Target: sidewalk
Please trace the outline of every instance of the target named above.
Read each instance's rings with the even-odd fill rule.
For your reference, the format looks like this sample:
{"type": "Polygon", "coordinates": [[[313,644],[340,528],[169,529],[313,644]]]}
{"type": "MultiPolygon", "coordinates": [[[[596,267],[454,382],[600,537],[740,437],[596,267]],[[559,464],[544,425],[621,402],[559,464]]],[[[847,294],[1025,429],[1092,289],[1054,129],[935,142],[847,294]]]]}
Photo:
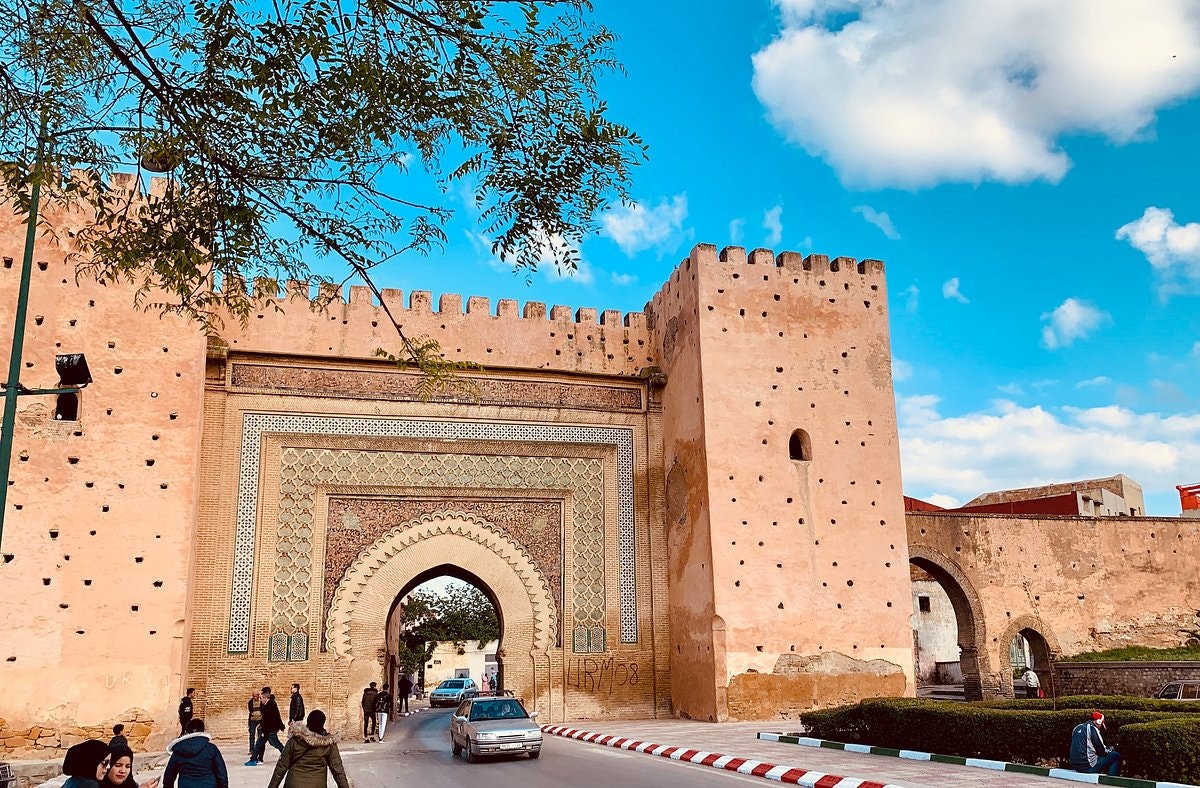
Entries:
{"type": "MultiPolygon", "coordinates": [[[[582,721],[544,727],[557,729],[563,727],[668,746],[747,759],[906,788],[1013,788],[1028,786],[1065,786],[1064,780],[1025,774],[1002,772],[927,761],[908,761],[829,749],[803,748],[790,744],[761,740],[756,737],[759,731],[772,727],[770,723],[756,722],[718,724],[677,720],[625,721],[582,721]]],[[[580,742],[568,742],[570,746],[599,746],[580,742]]],[[[845,784],[858,784],[851,780],[845,784]]]]}

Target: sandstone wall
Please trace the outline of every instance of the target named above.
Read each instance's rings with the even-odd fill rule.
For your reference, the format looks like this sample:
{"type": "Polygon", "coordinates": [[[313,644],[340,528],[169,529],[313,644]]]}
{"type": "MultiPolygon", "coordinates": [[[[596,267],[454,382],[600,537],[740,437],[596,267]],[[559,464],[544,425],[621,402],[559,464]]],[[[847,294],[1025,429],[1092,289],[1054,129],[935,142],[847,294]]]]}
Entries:
{"type": "Polygon", "coordinates": [[[1054,668],[1055,685],[1059,695],[1128,695],[1140,697],[1152,697],[1169,682],[1183,680],[1200,681],[1200,662],[1058,662],[1054,668]]]}
{"type": "MultiPolygon", "coordinates": [[[[144,709],[136,723],[151,728],[142,737],[157,747],[177,731],[175,713],[184,665],[188,592],[197,484],[204,340],[184,321],[134,309],[131,290],[77,278],[66,249],[41,236],[35,248],[21,380],[28,388],[56,386],[55,353],[85,352],[95,381],[81,393],[78,421],[55,420],[55,396],[25,396],[19,402],[0,568],[0,633],[0,712],[10,731],[38,730],[37,747],[50,746],[49,756],[88,726],[133,720],[131,709],[144,709]]],[[[21,219],[6,211],[0,221],[0,364],[6,376],[25,232],[21,219]]],[[[47,217],[67,243],[73,218],[55,210],[47,217]]]]}
{"type": "MultiPolygon", "coordinates": [[[[771,252],[697,246],[649,308],[668,377],[664,428],[668,476],[677,473],[671,447],[695,444],[705,452],[706,476],[688,478],[690,518],[685,525],[711,549],[715,679],[723,689],[707,717],[724,720],[735,708],[744,713],[776,717],[792,707],[793,681],[776,669],[781,657],[841,654],[857,663],[883,659],[905,678],[900,690],[914,692],[909,585],[883,271],[882,263],[771,252]],[[677,380],[668,351],[672,343],[699,357],[699,372],[677,380]],[[755,702],[745,704],[734,696],[749,684],[732,678],[754,672],[755,702]],[[788,446],[796,431],[810,456],[793,461],[788,446]],[[684,419],[700,420],[700,427],[680,426],[684,419]],[[671,390],[681,383],[689,398],[671,390]]],[[[688,594],[697,621],[702,593],[688,594]]],[[[868,695],[882,690],[871,681],[860,679],[868,695]]],[[[690,555],[671,561],[687,565],[697,560],[690,555]]],[[[833,696],[814,700],[815,705],[836,702],[833,696]]],[[[685,644],[676,641],[673,658],[685,644]]]]}

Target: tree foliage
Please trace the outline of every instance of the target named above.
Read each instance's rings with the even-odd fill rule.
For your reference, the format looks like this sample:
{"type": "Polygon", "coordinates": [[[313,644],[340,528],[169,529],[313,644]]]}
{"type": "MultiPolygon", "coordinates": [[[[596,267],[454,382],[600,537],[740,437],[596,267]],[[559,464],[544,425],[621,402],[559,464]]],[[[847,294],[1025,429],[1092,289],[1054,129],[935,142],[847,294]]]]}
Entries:
{"type": "MultiPolygon", "coordinates": [[[[73,239],[84,274],[135,285],[141,305],[178,312],[212,325],[223,314],[245,320],[252,310],[273,299],[283,278],[338,284],[357,275],[379,294],[371,275],[409,252],[428,253],[445,241],[449,189],[468,187],[495,255],[528,272],[549,261],[574,267],[578,242],[610,200],[625,198],[630,168],[645,156],[637,134],[611,120],[596,92],[597,76],[619,67],[611,55],[612,33],[590,21],[589,0],[0,0],[0,196],[27,211],[32,181],[41,179],[44,198],[85,208],[73,239]],[[136,193],[112,187],[111,173],[133,169],[138,177],[136,193]],[[329,257],[340,261],[344,276],[319,276],[310,265],[329,257]],[[145,194],[147,170],[170,170],[165,188],[145,194]]],[[[401,360],[437,355],[404,335],[401,360]]]]}
{"type": "Polygon", "coordinates": [[[400,612],[400,645],[399,662],[405,670],[414,670],[429,658],[437,644],[443,642],[463,643],[474,640],[481,649],[489,642],[499,639],[501,633],[498,615],[491,601],[476,587],[463,584],[451,584],[442,594],[421,588],[407,597],[400,612]]]}

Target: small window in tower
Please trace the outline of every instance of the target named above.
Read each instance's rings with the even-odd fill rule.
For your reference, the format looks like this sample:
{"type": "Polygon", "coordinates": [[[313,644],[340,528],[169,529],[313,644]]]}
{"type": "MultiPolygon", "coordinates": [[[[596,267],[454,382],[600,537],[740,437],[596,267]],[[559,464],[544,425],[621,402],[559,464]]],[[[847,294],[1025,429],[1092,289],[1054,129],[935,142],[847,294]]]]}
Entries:
{"type": "Polygon", "coordinates": [[[797,429],[792,434],[789,440],[789,454],[791,459],[795,461],[810,461],[812,458],[811,447],[811,441],[807,432],[801,429],[797,429]]]}
{"type": "Polygon", "coordinates": [[[57,396],[55,415],[55,420],[72,421],[78,421],[79,399],[78,394],[72,393],[64,393],[57,396]]]}
{"type": "Polygon", "coordinates": [[[918,597],[918,605],[919,611],[925,613],[930,612],[930,596],[920,595],[918,597]]]}

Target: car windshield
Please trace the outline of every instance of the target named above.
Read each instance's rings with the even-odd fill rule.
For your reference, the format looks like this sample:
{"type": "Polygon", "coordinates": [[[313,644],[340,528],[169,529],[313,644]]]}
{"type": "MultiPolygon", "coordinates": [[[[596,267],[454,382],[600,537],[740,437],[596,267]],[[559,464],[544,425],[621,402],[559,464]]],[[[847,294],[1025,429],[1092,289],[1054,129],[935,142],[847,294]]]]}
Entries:
{"type": "Polygon", "coordinates": [[[472,704],[469,717],[470,721],[483,721],[505,719],[522,719],[527,717],[526,711],[518,701],[511,699],[478,701],[472,704]]]}
{"type": "Polygon", "coordinates": [[[461,680],[445,680],[439,685],[438,689],[460,689],[464,686],[464,682],[461,680]]]}

